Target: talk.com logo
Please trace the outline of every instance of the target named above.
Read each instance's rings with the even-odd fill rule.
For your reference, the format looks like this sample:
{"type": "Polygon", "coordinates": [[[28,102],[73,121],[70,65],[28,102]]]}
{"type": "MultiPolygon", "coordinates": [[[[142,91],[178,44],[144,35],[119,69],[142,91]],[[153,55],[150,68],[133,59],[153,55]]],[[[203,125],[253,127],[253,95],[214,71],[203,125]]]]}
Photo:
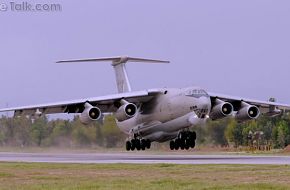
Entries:
{"type": "Polygon", "coordinates": [[[6,3],[0,2],[0,12],[5,12],[9,10],[9,11],[14,12],[61,12],[62,10],[62,5],[58,3],[37,3],[25,2],[16,2],[10,1],[12,2],[6,3]]]}

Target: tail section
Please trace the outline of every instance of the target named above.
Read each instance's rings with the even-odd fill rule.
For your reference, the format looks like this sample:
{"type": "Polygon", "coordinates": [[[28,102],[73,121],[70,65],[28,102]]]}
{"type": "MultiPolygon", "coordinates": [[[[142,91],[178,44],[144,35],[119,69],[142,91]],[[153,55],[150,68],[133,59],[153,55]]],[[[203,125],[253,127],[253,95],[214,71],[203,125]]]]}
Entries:
{"type": "Polygon", "coordinates": [[[154,63],[169,63],[169,61],[156,60],[150,59],[136,58],[124,56],[120,57],[116,57],[102,58],[91,59],[71,60],[59,61],[56,63],[64,63],[83,62],[94,62],[107,61],[111,61],[112,63],[112,65],[115,71],[115,74],[118,91],[119,93],[132,91],[131,90],[131,88],[126,69],[126,63],[129,62],[135,62],[154,63]]]}

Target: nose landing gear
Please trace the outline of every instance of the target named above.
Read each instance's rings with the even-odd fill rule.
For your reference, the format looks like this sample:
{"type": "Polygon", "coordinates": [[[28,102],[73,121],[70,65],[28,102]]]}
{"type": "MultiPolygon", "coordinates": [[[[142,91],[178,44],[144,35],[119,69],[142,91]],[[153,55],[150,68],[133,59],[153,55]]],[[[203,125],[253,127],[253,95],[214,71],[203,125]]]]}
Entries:
{"type": "Polygon", "coordinates": [[[186,131],[182,131],[175,140],[171,140],[170,143],[170,149],[173,150],[178,150],[180,148],[182,150],[186,149],[187,151],[190,148],[194,148],[195,146],[196,136],[196,132],[186,131]]]}

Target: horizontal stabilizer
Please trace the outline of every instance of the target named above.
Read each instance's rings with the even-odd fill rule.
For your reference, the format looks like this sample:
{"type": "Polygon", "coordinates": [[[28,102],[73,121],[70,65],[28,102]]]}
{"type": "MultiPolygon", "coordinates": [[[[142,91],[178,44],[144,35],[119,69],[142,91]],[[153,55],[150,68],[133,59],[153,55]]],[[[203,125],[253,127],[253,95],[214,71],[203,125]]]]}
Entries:
{"type": "Polygon", "coordinates": [[[153,63],[169,63],[169,61],[157,60],[153,59],[137,58],[125,56],[117,56],[119,57],[115,57],[99,58],[88,59],[70,60],[66,60],[55,62],[58,63],[65,63],[82,62],[94,62],[107,61],[111,61],[113,66],[115,66],[119,64],[130,62],[136,62],[153,63]]]}

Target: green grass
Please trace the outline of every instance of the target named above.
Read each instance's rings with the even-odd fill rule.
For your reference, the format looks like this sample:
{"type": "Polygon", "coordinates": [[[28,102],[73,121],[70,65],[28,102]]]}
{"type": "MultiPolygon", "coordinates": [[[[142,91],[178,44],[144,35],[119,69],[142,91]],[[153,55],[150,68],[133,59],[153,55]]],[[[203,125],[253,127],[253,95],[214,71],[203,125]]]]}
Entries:
{"type": "Polygon", "coordinates": [[[146,165],[128,164],[58,164],[36,163],[8,163],[0,162],[0,190],[15,190],[20,189],[39,190],[52,190],[56,189],[69,190],[112,189],[130,189],[134,190],[138,189],[176,189],[213,190],[236,189],[246,190],[253,189],[290,189],[290,166],[286,165],[282,166],[266,165],[185,165],[163,164],[150,164],[146,165]]]}

